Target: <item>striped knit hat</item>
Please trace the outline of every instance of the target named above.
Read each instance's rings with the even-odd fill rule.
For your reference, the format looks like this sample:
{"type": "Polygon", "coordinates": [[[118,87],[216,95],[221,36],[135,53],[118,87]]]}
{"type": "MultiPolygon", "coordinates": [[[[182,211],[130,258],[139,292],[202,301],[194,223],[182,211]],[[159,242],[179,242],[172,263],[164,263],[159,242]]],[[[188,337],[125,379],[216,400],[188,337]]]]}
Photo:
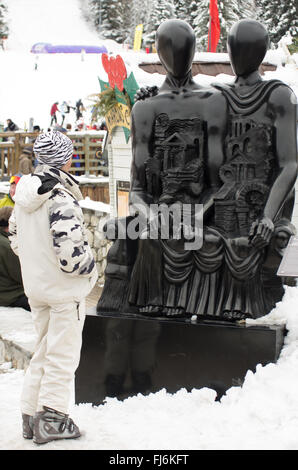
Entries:
{"type": "Polygon", "coordinates": [[[37,159],[40,163],[49,165],[57,168],[61,168],[73,155],[73,145],[71,140],[64,134],[58,131],[51,131],[39,134],[33,146],[33,150],[37,159]]]}

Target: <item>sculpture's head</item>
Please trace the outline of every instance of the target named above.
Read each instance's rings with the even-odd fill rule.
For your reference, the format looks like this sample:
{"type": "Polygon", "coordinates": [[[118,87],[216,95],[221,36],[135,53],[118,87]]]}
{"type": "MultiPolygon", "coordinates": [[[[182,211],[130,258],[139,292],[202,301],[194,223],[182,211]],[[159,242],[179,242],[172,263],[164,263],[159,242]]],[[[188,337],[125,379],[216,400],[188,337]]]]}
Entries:
{"type": "Polygon", "coordinates": [[[248,19],[244,19],[234,24],[229,32],[227,45],[231,63],[234,73],[238,76],[246,76],[258,69],[267,51],[269,44],[269,38],[268,33],[264,26],[256,20],[248,19]]]}
{"type": "Polygon", "coordinates": [[[156,46],[159,57],[166,70],[176,78],[184,78],[191,69],[193,57],[194,57],[196,41],[194,32],[190,25],[184,21],[175,19],[164,21],[161,25],[160,25],[156,33],[156,46]]]}

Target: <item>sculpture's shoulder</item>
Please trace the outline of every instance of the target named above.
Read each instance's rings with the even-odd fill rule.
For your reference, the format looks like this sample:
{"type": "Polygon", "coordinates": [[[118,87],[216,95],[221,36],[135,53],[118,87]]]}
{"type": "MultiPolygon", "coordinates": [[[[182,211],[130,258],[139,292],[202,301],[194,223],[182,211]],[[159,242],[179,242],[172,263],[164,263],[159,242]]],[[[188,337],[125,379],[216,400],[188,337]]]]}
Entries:
{"type": "Polygon", "coordinates": [[[205,93],[209,95],[210,93],[210,100],[213,101],[225,103],[225,99],[220,89],[219,89],[212,85],[210,85],[207,89],[206,87],[205,93]]]}
{"type": "Polygon", "coordinates": [[[280,105],[291,107],[294,105],[297,105],[297,98],[293,90],[290,86],[283,82],[279,80],[270,80],[268,82],[268,86],[273,85],[272,90],[267,100],[271,103],[279,106],[280,105]]]}
{"type": "Polygon", "coordinates": [[[208,104],[208,105],[213,102],[220,103],[224,103],[225,101],[224,97],[220,89],[215,86],[211,85],[207,86],[201,87],[198,89],[193,91],[194,95],[196,95],[201,101],[209,103],[208,104]]]}
{"type": "Polygon", "coordinates": [[[294,99],[294,95],[290,87],[280,80],[273,79],[271,80],[261,80],[254,84],[242,86],[237,85],[237,82],[229,83],[216,83],[212,84],[226,99],[232,111],[237,114],[246,115],[250,115],[259,111],[264,104],[272,108],[271,111],[284,101],[288,103],[294,99]]]}
{"type": "Polygon", "coordinates": [[[205,87],[198,91],[196,93],[200,101],[200,103],[204,111],[203,110],[205,118],[208,120],[212,119],[214,121],[225,119],[225,115],[227,111],[227,102],[224,95],[220,90],[215,87],[210,85],[211,86],[205,87]]]}
{"type": "Polygon", "coordinates": [[[151,97],[144,100],[142,100],[136,101],[132,108],[131,115],[132,121],[140,125],[143,123],[148,124],[148,121],[153,120],[156,114],[156,102],[155,97],[151,97]]]}

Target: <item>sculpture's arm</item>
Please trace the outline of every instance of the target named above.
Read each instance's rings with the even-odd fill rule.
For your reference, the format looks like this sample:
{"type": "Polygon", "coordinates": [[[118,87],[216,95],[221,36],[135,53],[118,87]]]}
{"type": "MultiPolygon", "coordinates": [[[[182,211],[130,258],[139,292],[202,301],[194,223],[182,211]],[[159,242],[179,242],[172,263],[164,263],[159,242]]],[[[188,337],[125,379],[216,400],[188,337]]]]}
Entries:
{"type": "Polygon", "coordinates": [[[227,132],[228,118],[228,106],[226,100],[220,91],[215,90],[208,103],[206,114],[208,139],[207,146],[207,156],[206,167],[207,175],[206,175],[211,187],[210,196],[204,204],[204,219],[208,218],[208,216],[213,207],[213,200],[214,196],[222,184],[219,177],[219,168],[223,165],[225,160],[224,151],[224,141],[227,132]]]}
{"type": "Polygon", "coordinates": [[[152,155],[153,144],[154,108],[150,99],[136,102],[132,110],[131,119],[132,158],[131,171],[131,184],[129,200],[131,211],[135,210],[132,206],[139,204],[143,204],[148,207],[150,203],[153,203],[153,199],[152,195],[148,193],[146,179],[146,162],[152,155]]]}
{"type": "Polygon", "coordinates": [[[135,95],[134,98],[135,101],[142,100],[144,100],[150,97],[154,96],[158,94],[159,90],[157,86],[151,86],[153,87],[146,86],[148,87],[143,87],[138,90],[135,95]]]}
{"type": "Polygon", "coordinates": [[[261,247],[269,243],[274,227],[273,223],[275,218],[285,202],[295,183],[297,175],[297,142],[296,119],[296,98],[291,89],[285,86],[280,86],[272,92],[268,105],[268,109],[275,114],[275,118],[276,140],[275,145],[277,162],[279,169],[279,173],[270,191],[264,210],[262,219],[258,222],[253,224],[250,235],[252,244],[256,246],[261,247]]]}

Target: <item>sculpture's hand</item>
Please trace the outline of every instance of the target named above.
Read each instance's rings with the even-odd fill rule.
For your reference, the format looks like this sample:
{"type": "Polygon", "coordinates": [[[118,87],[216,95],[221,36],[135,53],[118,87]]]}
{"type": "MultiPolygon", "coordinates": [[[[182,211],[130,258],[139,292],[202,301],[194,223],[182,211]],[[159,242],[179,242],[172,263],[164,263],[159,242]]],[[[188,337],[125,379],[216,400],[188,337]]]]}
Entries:
{"type": "Polygon", "coordinates": [[[137,91],[137,92],[134,97],[134,99],[135,101],[144,100],[150,97],[157,95],[159,90],[157,86],[148,87],[150,86],[146,87],[143,87],[137,91]]]}
{"type": "Polygon", "coordinates": [[[271,219],[267,217],[263,217],[260,221],[255,221],[252,225],[250,230],[249,237],[251,244],[257,248],[263,248],[269,244],[272,234],[274,230],[274,225],[271,219]]]}
{"type": "Polygon", "coordinates": [[[182,232],[185,239],[189,240],[193,239],[196,235],[196,231],[191,225],[185,224],[181,224],[182,232]]]}
{"type": "Polygon", "coordinates": [[[158,217],[153,217],[149,219],[146,228],[141,232],[140,236],[140,239],[147,239],[151,237],[155,238],[159,236],[159,230],[160,226],[159,221],[159,217],[157,216],[158,217]]]}

